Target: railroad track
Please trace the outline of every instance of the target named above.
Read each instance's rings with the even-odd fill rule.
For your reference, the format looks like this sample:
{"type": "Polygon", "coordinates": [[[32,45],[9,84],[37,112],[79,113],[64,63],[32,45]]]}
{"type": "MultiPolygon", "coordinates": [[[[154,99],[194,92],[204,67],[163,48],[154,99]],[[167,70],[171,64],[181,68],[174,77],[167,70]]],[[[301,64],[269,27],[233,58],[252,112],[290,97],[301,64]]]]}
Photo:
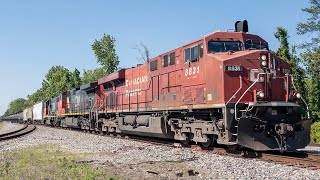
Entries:
{"type": "Polygon", "coordinates": [[[320,144],[311,143],[310,145],[309,143],[309,146],[314,147],[320,147],[320,144]]]}
{"type": "Polygon", "coordinates": [[[27,124],[25,125],[21,128],[17,130],[11,132],[0,134],[0,141],[8,140],[11,139],[23,136],[24,135],[28,134],[32,132],[36,129],[36,126],[34,125],[29,125],[27,124]]]}
{"type": "Polygon", "coordinates": [[[291,152],[280,154],[269,152],[271,153],[262,152],[258,152],[242,150],[231,151],[231,150],[223,148],[207,148],[195,145],[191,145],[191,148],[196,151],[205,151],[209,153],[217,154],[221,155],[225,155],[242,158],[253,158],[260,159],[260,160],[272,162],[280,164],[285,164],[289,166],[294,166],[306,168],[316,169],[320,169],[320,155],[312,154],[313,153],[299,152],[291,152]]]}
{"type": "MultiPolygon", "coordinates": [[[[168,141],[166,140],[149,138],[137,136],[127,135],[122,136],[118,134],[118,135],[109,134],[108,137],[127,139],[140,142],[147,143],[155,145],[159,145],[177,148],[190,148],[195,151],[200,151],[215,154],[235,157],[240,158],[254,158],[265,161],[272,162],[280,164],[285,164],[289,166],[294,166],[313,169],[320,169],[320,155],[304,152],[292,152],[280,154],[281,153],[265,152],[256,152],[248,150],[236,150],[234,151],[221,146],[217,147],[209,147],[209,148],[197,145],[185,145],[172,141],[168,141]]],[[[80,132],[94,134],[104,136],[106,136],[106,134],[96,132],[79,130],[80,129],[64,128],[59,129],[74,130],[80,132]]],[[[56,127],[50,127],[53,128],[58,128],[56,127]]],[[[44,127],[49,127],[48,125],[44,127]]]]}

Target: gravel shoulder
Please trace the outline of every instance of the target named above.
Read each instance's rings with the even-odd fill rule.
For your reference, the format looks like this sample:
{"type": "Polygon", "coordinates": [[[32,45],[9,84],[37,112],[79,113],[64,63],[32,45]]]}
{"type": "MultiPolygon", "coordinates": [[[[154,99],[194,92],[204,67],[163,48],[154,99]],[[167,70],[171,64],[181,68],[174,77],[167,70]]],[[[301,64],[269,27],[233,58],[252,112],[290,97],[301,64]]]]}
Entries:
{"type": "Polygon", "coordinates": [[[318,179],[320,176],[320,171],[289,166],[271,163],[253,159],[244,159],[205,153],[188,149],[182,149],[156,145],[128,140],[90,134],[60,129],[56,129],[39,126],[32,134],[16,139],[0,142],[0,152],[10,151],[27,147],[44,144],[54,144],[59,146],[62,151],[77,153],[82,153],[81,161],[90,163],[96,166],[105,168],[108,172],[112,172],[116,177],[120,177],[124,179],[216,179],[318,179]]]}
{"type": "Polygon", "coordinates": [[[2,124],[0,127],[0,134],[1,134],[9,132],[16,130],[17,130],[23,127],[23,124],[12,123],[8,122],[1,122],[2,124]]]}

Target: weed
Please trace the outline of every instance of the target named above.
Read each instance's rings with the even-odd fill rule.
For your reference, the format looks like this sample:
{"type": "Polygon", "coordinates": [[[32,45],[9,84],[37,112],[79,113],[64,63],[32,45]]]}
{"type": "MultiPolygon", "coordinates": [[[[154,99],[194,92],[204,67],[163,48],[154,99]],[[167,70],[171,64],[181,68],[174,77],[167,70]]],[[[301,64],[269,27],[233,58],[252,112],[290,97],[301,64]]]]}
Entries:
{"type": "Polygon", "coordinates": [[[314,143],[320,143],[320,122],[314,122],[311,127],[311,142],[314,143]]]}
{"type": "Polygon", "coordinates": [[[69,153],[58,150],[58,147],[53,145],[40,145],[12,152],[0,153],[0,179],[84,179],[88,180],[99,179],[108,179],[107,176],[106,171],[101,169],[92,167],[89,163],[76,163],[79,158],[81,154],[77,154],[69,153]]]}

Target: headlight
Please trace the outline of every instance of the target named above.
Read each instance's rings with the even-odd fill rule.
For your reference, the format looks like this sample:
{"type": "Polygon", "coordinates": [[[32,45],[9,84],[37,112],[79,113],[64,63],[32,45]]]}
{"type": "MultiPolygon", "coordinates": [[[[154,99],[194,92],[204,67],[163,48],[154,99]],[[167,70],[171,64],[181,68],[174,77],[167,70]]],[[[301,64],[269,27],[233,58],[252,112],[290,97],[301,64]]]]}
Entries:
{"type": "Polygon", "coordinates": [[[267,60],[267,56],[266,55],[262,55],[261,58],[261,60],[266,61],[267,60]]]}
{"type": "Polygon", "coordinates": [[[260,58],[260,64],[262,68],[264,68],[268,66],[268,56],[266,55],[261,55],[260,58]]]}
{"type": "Polygon", "coordinates": [[[301,97],[301,93],[296,93],[296,98],[300,99],[301,97]]]}
{"type": "Polygon", "coordinates": [[[264,98],[265,96],[264,92],[263,91],[259,91],[257,94],[258,97],[260,98],[264,98]]]}

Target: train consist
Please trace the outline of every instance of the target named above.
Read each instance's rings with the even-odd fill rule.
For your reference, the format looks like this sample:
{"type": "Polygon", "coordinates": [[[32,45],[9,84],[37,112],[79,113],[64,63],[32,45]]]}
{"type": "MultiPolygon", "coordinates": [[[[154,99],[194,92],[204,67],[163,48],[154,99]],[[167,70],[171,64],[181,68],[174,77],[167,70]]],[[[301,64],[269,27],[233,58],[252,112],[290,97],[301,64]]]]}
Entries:
{"type": "Polygon", "coordinates": [[[37,104],[17,114],[4,119],[17,119],[49,125],[74,128],[105,133],[128,134],[177,140],[183,143],[200,143],[204,146],[210,146],[216,143],[226,145],[232,149],[244,147],[259,151],[273,150],[282,151],[292,151],[307,146],[310,141],[310,131],[311,121],[308,115],[301,114],[304,100],[294,86],[294,81],[290,73],[290,65],[275,55],[268,47],[268,43],[258,36],[248,33],[247,21],[238,21],[234,32],[215,32],[151,59],[145,64],[141,64],[135,67],[120,70],[96,81],[62,93],[58,96],[37,104]]]}

